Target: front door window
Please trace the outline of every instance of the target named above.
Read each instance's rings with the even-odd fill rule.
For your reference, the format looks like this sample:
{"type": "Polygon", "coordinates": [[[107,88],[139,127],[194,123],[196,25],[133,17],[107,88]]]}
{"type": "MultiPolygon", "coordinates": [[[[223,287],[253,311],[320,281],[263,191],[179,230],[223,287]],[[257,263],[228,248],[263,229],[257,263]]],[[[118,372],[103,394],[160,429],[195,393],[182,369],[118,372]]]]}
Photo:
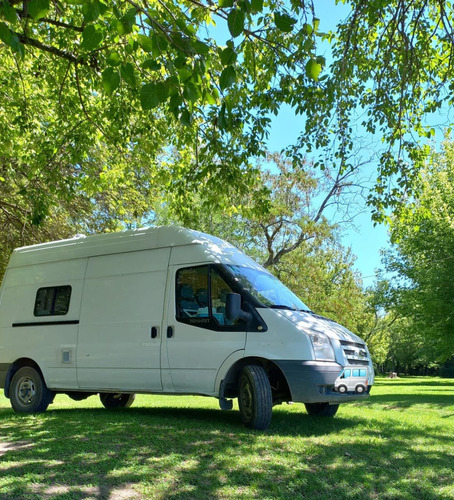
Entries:
{"type": "Polygon", "coordinates": [[[230,328],[234,327],[240,324],[241,320],[234,323],[228,320],[225,315],[227,295],[233,291],[214,266],[198,266],[178,270],[176,276],[176,319],[181,322],[187,323],[214,330],[230,328]]]}

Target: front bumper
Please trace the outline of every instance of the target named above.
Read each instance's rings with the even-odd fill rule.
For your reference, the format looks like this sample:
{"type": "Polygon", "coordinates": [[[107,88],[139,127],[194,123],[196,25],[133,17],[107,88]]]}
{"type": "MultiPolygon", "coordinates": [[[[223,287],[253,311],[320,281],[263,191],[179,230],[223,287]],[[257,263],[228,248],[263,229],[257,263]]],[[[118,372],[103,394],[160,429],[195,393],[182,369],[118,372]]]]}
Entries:
{"type": "Polygon", "coordinates": [[[280,360],[274,362],[282,371],[287,381],[293,401],[304,403],[319,403],[326,402],[336,404],[352,401],[362,400],[368,398],[371,387],[369,386],[365,392],[361,394],[349,392],[342,394],[334,391],[334,383],[344,367],[337,363],[331,362],[289,360],[280,360]]]}

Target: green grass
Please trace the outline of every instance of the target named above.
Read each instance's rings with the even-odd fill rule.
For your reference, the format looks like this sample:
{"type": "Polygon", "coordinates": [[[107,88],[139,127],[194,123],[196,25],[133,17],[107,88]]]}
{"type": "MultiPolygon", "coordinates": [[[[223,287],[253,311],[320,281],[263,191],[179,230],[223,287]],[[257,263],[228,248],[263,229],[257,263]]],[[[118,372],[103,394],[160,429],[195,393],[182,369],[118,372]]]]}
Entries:
{"type": "Polygon", "coordinates": [[[0,499],[124,499],[139,498],[168,499],[176,498],[283,499],[437,499],[454,498],[454,380],[431,378],[403,378],[393,380],[379,379],[369,400],[360,404],[344,404],[332,420],[307,416],[303,404],[283,405],[274,409],[271,427],[265,432],[250,431],[242,426],[237,411],[223,412],[217,409],[217,400],[197,397],[138,396],[132,408],[118,411],[106,411],[95,396],[79,403],[60,394],[46,413],[38,415],[16,415],[10,408],[9,401],[0,395],[0,499]]]}

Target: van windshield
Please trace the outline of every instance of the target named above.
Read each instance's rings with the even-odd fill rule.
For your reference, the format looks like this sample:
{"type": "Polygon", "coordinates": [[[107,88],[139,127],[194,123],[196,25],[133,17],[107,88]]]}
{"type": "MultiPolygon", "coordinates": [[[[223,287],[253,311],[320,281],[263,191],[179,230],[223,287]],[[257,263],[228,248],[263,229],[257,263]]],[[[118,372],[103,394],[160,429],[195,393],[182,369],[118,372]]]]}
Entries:
{"type": "Polygon", "coordinates": [[[269,273],[253,268],[242,266],[228,265],[227,267],[233,274],[235,278],[245,290],[246,290],[265,307],[278,308],[310,312],[310,310],[300,299],[274,276],[269,273]]]}

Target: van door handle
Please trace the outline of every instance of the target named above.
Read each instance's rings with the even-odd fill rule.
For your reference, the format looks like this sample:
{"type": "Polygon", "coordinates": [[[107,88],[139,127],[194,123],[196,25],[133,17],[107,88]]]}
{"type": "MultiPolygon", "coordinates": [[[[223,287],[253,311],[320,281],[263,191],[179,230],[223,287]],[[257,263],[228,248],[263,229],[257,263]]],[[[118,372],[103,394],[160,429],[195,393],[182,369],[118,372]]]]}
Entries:
{"type": "Polygon", "coordinates": [[[167,338],[172,338],[173,336],[173,328],[172,326],[168,326],[167,329],[167,338]]]}
{"type": "Polygon", "coordinates": [[[158,332],[158,328],[156,327],[152,327],[151,330],[151,338],[157,338],[158,332]]]}

